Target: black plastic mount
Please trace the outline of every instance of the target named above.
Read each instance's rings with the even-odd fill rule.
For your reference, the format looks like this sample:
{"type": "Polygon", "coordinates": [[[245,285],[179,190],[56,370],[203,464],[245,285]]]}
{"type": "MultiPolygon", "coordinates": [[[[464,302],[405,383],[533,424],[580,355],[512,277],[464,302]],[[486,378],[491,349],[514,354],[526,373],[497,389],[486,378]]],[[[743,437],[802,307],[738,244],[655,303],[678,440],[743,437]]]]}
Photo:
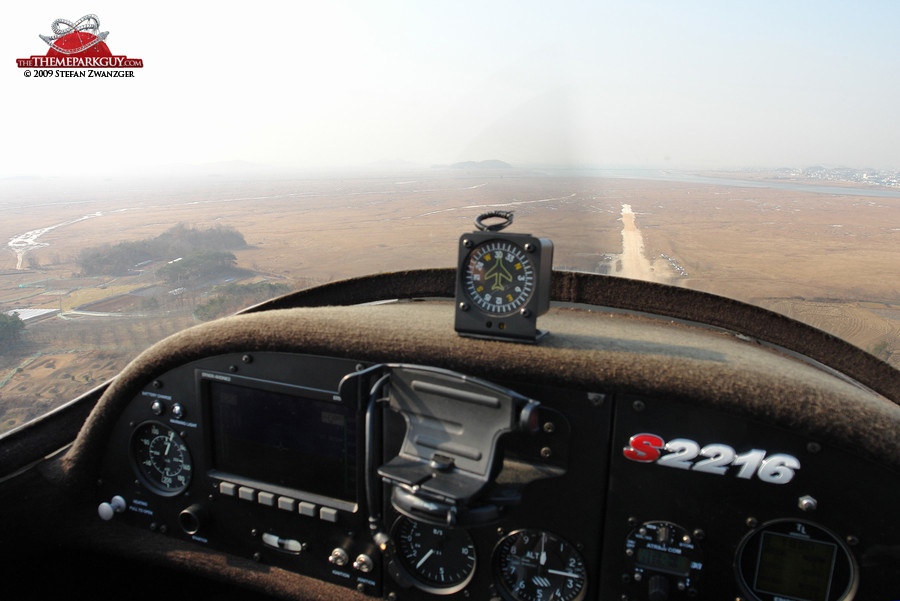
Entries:
{"type": "Polygon", "coordinates": [[[392,486],[391,501],[397,511],[411,518],[437,525],[475,526],[491,522],[501,517],[505,504],[517,503],[518,497],[502,499],[488,493],[492,481],[501,470],[504,459],[497,453],[498,442],[503,435],[515,431],[535,432],[539,426],[537,412],[538,402],[493,384],[445,370],[426,367],[398,365],[390,367],[389,400],[391,409],[400,413],[406,421],[407,429],[399,454],[377,469],[384,483],[392,486]]]}

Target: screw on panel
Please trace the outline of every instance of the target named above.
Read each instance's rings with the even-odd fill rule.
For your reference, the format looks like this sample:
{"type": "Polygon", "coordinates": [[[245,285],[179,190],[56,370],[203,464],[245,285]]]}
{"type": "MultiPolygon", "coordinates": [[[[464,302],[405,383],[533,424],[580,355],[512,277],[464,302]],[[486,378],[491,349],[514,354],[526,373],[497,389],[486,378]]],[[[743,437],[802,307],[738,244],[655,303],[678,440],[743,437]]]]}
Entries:
{"type": "Polygon", "coordinates": [[[473,244],[471,240],[467,239],[463,239],[462,243],[464,247],[468,248],[472,248],[473,246],[473,244]]]}
{"type": "Polygon", "coordinates": [[[460,302],[458,306],[458,309],[465,312],[469,310],[469,306],[468,304],[464,302],[460,302]]]}
{"type": "Polygon", "coordinates": [[[551,457],[552,453],[552,449],[549,447],[543,447],[540,452],[543,458],[547,458],[551,457]]]}
{"type": "Polygon", "coordinates": [[[756,528],[758,525],[758,520],[754,517],[748,517],[745,522],[747,527],[752,528],[756,528]]]}
{"type": "Polygon", "coordinates": [[[817,509],[817,505],[818,503],[816,499],[809,495],[804,495],[798,499],[798,508],[805,512],[814,511],[817,509]]]}
{"type": "Polygon", "coordinates": [[[525,243],[524,248],[527,252],[532,253],[536,250],[534,245],[530,243],[525,243]]]}
{"type": "Polygon", "coordinates": [[[646,409],[646,405],[643,401],[639,400],[635,400],[632,405],[634,411],[637,412],[642,412],[646,409]]]}
{"type": "Polygon", "coordinates": [[[859,544],[859,538],[853,535],[848,535],[845,540],[846,540],[847,544],[852,545],[850,546],[855,546],[859,544]]]}
{"type": "Polygon", "coordinates": [[[817,442],[812,441],[814,442],[809,442],[806,447],[808,452],[811,453],[816,453],[820,452],[822,448],[820,444],[817,442]]]}
{"type": "Polygon", "coordinates": [[[163,383],[162,382],[158,380],[154,380],[152,383],[153,388],[158,389],[162,388],[163,387],[163,383]]]}
{"type": "Polygon", "coordinates": [[[523,307],[520,311],[521,316],[526,318],[530,316],[531,314],[530,310],[527,310],[529,309],[523,307]]]}
{"type": "Polygon", "coordinates": [[[543,430],[545,433],[552,434],[555,430],[555,424],[551,422],[546,422],[543,426],[543,430]]]}
{"type": "Polygon", "coordinates": [[[235,365],[231,365],[228,367],[228,371],[232,373],[236,373],[238,371],[238,367],[235,365]]]}
{"type": "Polygon", "coordinates": [[[693,535],[695,540],[702,541],[705,537],[705,531],[701,529],[698,528],[693,530],[693,535]]]}
{"type": "Polygon", "coordinates": [[[243,363],[248,364],[252,363],[253,359],[253,357],[252,356],[248,354],[244,354],[241,359],[243,363]]]}

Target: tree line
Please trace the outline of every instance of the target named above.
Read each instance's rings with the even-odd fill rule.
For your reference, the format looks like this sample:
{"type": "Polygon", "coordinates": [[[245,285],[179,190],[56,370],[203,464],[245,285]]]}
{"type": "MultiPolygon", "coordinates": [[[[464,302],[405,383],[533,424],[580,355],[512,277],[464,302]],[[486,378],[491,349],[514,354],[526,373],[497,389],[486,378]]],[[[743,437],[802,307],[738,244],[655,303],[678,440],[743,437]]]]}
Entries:
{"type": "MultiPolygon", "coordinates": [[[[82,275],[124,275],[139,264],[148,261],[181,258],[204,253],[209,260],[209,253],[223,253],[229,255],[233,261],[234,256],[224,251],[246,247],[246,242],[243,235],[235,229],[227,226],[218,226],[206,229],[196,229],[182,223],[174,226],[154,238],[106,244],[85,249],[78,256],[77,261],[81,269],[82,275]]],[[[223,255],[219,260],[228,261],[223,255]]]]}

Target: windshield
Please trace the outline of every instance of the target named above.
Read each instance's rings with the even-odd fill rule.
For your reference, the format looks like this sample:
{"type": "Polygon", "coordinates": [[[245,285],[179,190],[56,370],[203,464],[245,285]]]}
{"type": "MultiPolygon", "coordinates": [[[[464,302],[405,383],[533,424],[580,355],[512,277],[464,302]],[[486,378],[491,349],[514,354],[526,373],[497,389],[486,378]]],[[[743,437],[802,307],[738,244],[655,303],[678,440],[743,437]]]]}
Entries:
{"type": "Polygon", "coordinates": [[[553,239],[555,268],[650,280],[716,293],[768,308],[822,328],[900,367],[900,126],[896,3],[697,3],[499,2],[156,3],[141,7],[97,1],[89,6],[97,26],[64,3],[18,6],[3,41],[4,120],[0,182],[0,432],[9,430],[110,379],[143,348],[176,331],[287,292],[348,277],[400,269],[455,266],[457,237],[485,210],[515,210],[514,230],[553,239]],[[60,37],[77,30],[111,55],[140,60],[141,65],[35,62],[29,57],[72,56],[60,37]]]}

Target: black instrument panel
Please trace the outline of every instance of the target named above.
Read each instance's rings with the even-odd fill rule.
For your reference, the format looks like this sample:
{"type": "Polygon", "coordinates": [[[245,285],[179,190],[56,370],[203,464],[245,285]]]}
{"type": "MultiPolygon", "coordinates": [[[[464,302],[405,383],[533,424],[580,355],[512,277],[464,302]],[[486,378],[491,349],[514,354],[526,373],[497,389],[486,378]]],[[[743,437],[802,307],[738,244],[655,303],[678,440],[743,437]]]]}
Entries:
{"type": "Polygon", "coordinates": [[[507,504],[495,519],[472,526],[427,524],[396,510],[390,486],[372,472],[401,453],[408,422],[385,403],[370,406],[370,388],[380,372],[372,363],[300,354],[254,352],[214,356],[180,366],[151,381],[130,401],[115,427],[103,463],[97,500],[103,517],[374,595],[402,599],[470,598],[527,601],[542,599],[694,599],[713,598],[838,600],[893,594],[900,523],[891,515],[893,501],[878,493],[881,486],[897,490],[897,475],[847,453],[785,430],[677,400],[550,387],[527,381],[490,381],[541,404],[528,428],[499,436],[496,480],[507,504]]]}

